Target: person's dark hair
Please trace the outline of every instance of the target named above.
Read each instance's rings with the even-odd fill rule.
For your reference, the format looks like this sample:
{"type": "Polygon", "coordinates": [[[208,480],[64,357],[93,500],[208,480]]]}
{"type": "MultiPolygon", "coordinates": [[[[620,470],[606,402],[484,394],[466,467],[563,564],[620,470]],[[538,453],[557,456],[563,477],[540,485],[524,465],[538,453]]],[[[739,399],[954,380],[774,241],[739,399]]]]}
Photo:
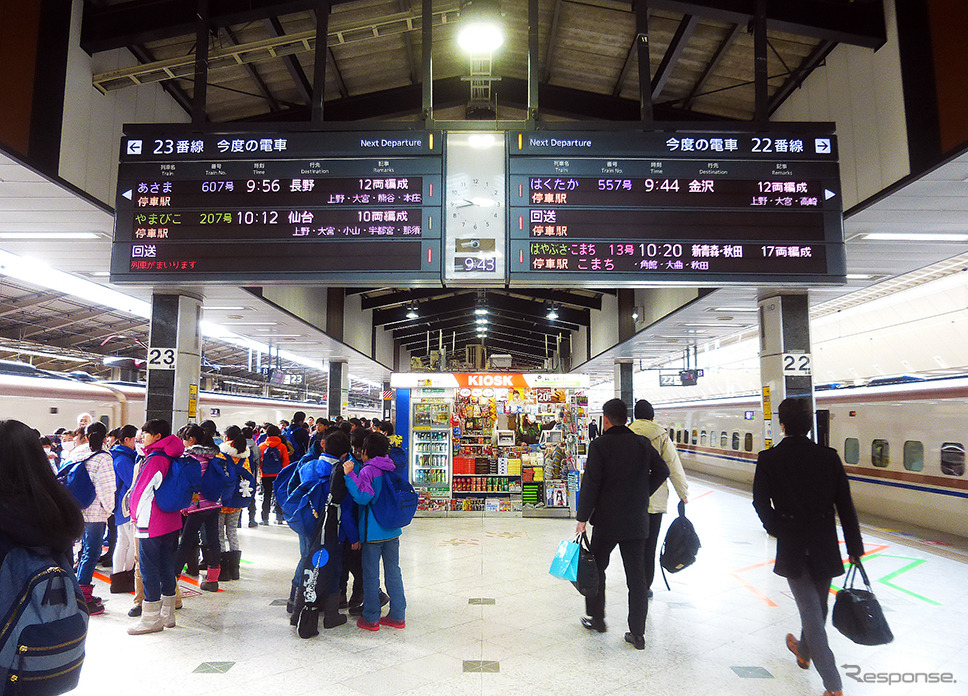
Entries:
{"type": "Polygon", "coordinates": [[[638,420],[640,419],[653,420],[655,416],[654,408],[650,402],[644,399],[636,402],[634,408],[634,418],[638,420]]]}
{"type": "MultiPolygon", "coordinates": [[[[73,542],[84,534],[84,522],[81,510],[71,493],[57,481],[39,439],[31,428],[22,422],[10,419],[0,421],[0,503],[6,514],[18,517],[18,528],[25,525],[44,536],[51,547],[59,551],[68,550],[73,542]]],[[[0,517],[0,529],[6,526],[0,517]]]]}
{"type": "Polygon", "coordinates": [[[336,430],[325,438],[324,446],[324,450],[326,454],[336,457],[341,458],[350,452],[350,438],[341,430],[336,430]]]}
{"type": "Polygon", "coordinates": [[[358,427],[362,426],[362,421],[358,418],[354,417],[349,419],[349,423],[354,426],[358,427]]]}
{"type": "Polygon", "coordinates": [[[171,435],[171,425],[167,420],[161,419],[153,419],[148,421],[142,426],[141,430],[146,433],[153,435],[161,435],[163,438],[171,435]]]}
{"type": "Polygon", "coordinates": [[[372,433],[368,429],[358,428],[348,435],[349,436],[353,450],[358,450],[362,451],[366,438],[372,433]]]}
{"type": "Polygon", "coordinates": [[[801,398],[786,398],[780,404],[777,411],[780,424],[784,427],[787,436],[805,436],[813,429],[813,414],[809,400],[801,398]]]}
{"type": "Polygon", "coordinates": [[[378,430],[388,436],[393,435],[394,431],[393,423],[390,420],[380,421],[378,430]]]}
{"type": "Polygon", "coordinates": [[[267,437],[281,437],[281,429],[277,425],[273,424],[269,424],[265,429],[265,433],[267,437]]]}
{"type": "Polygon", "coordinates": [[[292,421],[293,424],[300,424],[304,422],[306,418],[305,412],[301,411],[296,411],[293,416],[292,421]]]}
{"type": "Polygon", "coordinates": [[[52,446],[52,444],[50,438],[45,436],[41,436],[39,439],[40,443],[43,448],[44,445],[48,446],[52,446]]]}
{"type": "Polygon", "coordinates": [[[366,438],[363,448],[364,452],[368,458],[387,456],[389,449],[389,442],[386,436],[378,432],[375,433],[371,432],[366,438]]]}
{"type": "Polygon", "coordinates": [[[137,437],[138,431],[136,426],[129,424],[118,429],[117,440],[119,443],[124,441],[125,439],[137,437]]]}
{"type": "Polygon", "coordinates": [[[620,399],[616,398],[605,402],[602,409],[603,413],[612,425],[623,425],[627,422],[628,414],[627,405],[620,399]]]}
{"type": "Polygon", "coordinates": [[[211,420],[205,420],[199,424],[202,429],[210,435],[213,439],[218,432],[216,423],[211,420]]]}
{"type": "Polygon", "coordinates": [[[114,428],[108,432],[108,437],[112,437],[116,439],[117,440],[120,436],[120,428],[114,428]]]}
{"type": "Polygon", "coordinates": [[[245,422],[245,426],[254,430],[256,426],[256,422],[251,420],[245,422]]]}
{"type": "Polygon", "coordinates": [[[190,424],[181,431],[180,435],[183,440],[194,439],[196,444],[200,446],[212,448],[216,447],[214,440],[211,434],[199,425],[195,424],[190,424]]]}
{"type": "Polygon", "coordinates": [[[353,425],[347,421],[339,421],[339,428],[344,432],[348,434],[353,431],[353,425]]]}
{"type": "Polygon", "coordinates": [[[238,426],[232,425],[227,428],[225,432],[225,438],[238,453],[242,452],[247,448],[246,438],[242,431],[238,426]]]}
{"type": "Polygon", "coordinates": [[[78,437],[78,436],[86,438],[87,436],[84,427],[78,427],[72,431],[72,437],[78,437]]]}
{"type": "Polygon", "coordinates": [[[85,434],[87,438],[91,451],[96,453],[102,450],[107,433],[107,429],[105,425],[99,421],[94,421],[88,425],[85,434]]]}
{"type": "Polygon", "coordinates": [[[247,426],[241,429],[242,436],[248,440],[253,438],[254,434],[253,427],[246,425],[247,426]]]}

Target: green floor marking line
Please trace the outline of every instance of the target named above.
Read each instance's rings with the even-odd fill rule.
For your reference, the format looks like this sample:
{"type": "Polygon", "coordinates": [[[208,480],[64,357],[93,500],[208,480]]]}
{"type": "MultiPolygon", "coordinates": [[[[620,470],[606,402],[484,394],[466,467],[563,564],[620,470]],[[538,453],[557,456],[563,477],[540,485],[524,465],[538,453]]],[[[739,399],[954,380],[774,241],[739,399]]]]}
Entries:
{"type": "MultiPolygon", "coordinates": [[[[875,553],[864,557],[865,562],[879,557],[900,560],[912,561],[909,564],[874,581],[882,583],[898,591],[929,604],[935,606],[943,606],[942,603],[928,598],[899,586],[891,581],[895,578],[927,562],[927,559],[919,559],[879,553],[875,553]]],[[[832,585],[832,589],[839,590],[843,588],[832,585]]],[[[849,569],[849,563],[844,565],[845,569],[849,569]]]]}

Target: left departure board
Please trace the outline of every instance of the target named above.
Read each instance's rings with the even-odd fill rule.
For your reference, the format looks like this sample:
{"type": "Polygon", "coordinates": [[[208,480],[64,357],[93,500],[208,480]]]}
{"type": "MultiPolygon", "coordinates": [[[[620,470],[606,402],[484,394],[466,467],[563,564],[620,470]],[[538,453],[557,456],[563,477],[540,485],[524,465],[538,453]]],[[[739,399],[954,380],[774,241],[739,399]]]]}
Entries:
{"type": "Polygon", "coordinates": [[[194,282],[338,282],[344,285],[396,282],[438,284],[441,276],[442,140],[433,132],[393,131],[369,132],[208,133],[173,132],[154,127],[130,126],[122,139],[111,272],[111,282],[160,284],[194,282]]]}

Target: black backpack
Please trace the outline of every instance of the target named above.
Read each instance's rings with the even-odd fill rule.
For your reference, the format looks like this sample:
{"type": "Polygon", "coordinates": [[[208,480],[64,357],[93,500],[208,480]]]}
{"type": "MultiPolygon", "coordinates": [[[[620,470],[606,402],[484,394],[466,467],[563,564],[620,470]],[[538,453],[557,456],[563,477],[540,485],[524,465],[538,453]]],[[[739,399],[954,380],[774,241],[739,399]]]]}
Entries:
{"type": "Polygon", "coordinates": [[[685,517],[685,504],[681,500],[678,505],[678,516],[671,524],[667,532],[660,555],[660,564],[667,589],[671,589],[665,576],[665,571],[672,573],[678,572],[694,563],[701,545],[699,538],[692,523],[685,517]]]}

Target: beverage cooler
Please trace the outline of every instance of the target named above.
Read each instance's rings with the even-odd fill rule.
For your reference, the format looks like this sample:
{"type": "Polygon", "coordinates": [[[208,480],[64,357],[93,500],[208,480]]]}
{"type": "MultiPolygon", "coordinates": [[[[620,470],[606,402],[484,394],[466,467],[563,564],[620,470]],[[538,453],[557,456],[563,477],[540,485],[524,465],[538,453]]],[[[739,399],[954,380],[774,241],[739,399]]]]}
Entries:
{"type": "Polygon", "coordinates": [[[411,481],[415,489],[426,492],[431,498],[451,498],[451,460],[452,454],[450,401],[438,398],[422,398],[418,397],[412,400],[411,437],[411,481]]]}

